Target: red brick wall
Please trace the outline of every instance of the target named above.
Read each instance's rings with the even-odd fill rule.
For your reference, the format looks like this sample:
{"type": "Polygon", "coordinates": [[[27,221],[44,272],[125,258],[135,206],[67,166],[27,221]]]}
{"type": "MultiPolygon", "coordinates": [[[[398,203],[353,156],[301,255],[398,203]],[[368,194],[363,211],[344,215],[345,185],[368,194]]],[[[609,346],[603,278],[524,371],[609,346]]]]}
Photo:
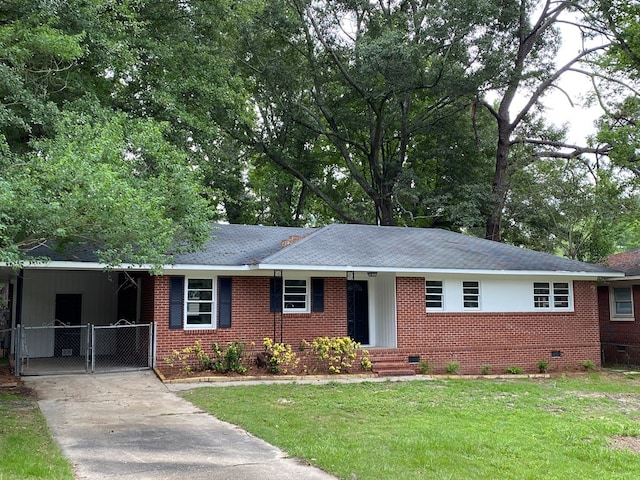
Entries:
{"type": "Polygon", "coordinates": [[[605,286],[598,287],[599,318],[602,346],[603,363],[612,365],[617,364],[629,364],[640,365],[640,286],[633,286],[633,296],[635,321],[610,321],[609,287],[605,286]]]}
{"type": "MultiPolygon", "coordinates": [[[[424,278],[397,278],[397,299],[398,349],[384,350],[405,359],[410,355],[418,355],[436,367],[436,371],[442,372],[449,361],[461,362],[461,372],[478,374],[482,365],[492,365],[491,373],[502,373],[507,366],[520,366],[531,372],[536,371],[536,361],[546,359],[555,370],[578,368],[583,360],[592,360],[596,365],[600,365],[600,343],[595,282],[574,282],[574,313],[425,313],[424,308],[424,278]],[[551,358],[551,350],[562,351],[562,358],[551,358]]],[[[262,350],[262,338],[274,336],[274,314],[269,311],[269,277],[234,277],[232,288],[232,327],[227,329],[199,330],[169,330],[168,277],[148,277],[143,280],[142,306],[144,319],[148,319],[150,310],[157,325],[157,358],[159,363],[174,350],[193,345],[199,339],[207,349],[213,341],[223,345],[231,341],[255,342],[254,350],[262,350]],[[147,291],[150,286],[154,288],[152,295],[147,291]]],[[[344,278],[326,278],[324,286],[324,312],[319,313],[275,315],[276,341],[280,339],[282,317],[282,339],[296,350],[303,340],[309,341],[318,336],[346,336],[346,283],[344,278]]],[[[376,349],[370,349],[372,358],[376,353],[376,349]]]]}
{"type": "Polygon", "coordinates": [[[420,355],[422,360],[427,360],[438,369],[443,370],[448,362],[461,362],[461,373],[479,374],[482,365],[492,365],[491,373],[503,373],[506,366],[521,366],[527,371],[536,371],[537,360],[548,360],[553,370],[578,368],[583,360],[589,359],[599,366],[600,362],[600,346],[595,282],[574,281],[574,312],[560,313],[525,312],[521,313],[448,313],[424,311],[424,279],[400,277],[397,282],[398,347],[408,355],[420,355]],[[551,350],[563,352],[560,358],[551,358],[551,350]]]}
{"type": "Polygon", "coordinates": [[[174,350],[193,345],[199,339],[207,349],[214,342],[224,345],[229,342],[237,341],[256,344],[254,350],[262,350],[262,340],[266,337],[273,338],[275,321],[275,339],[280,341],[282,331],[282,341],[297,349],[304,339],[309,341],[320,336],[346,336],[346,307],[345,278],[327,278],[324,282],[324,312],[301,314],[283,314],[270,312],[270,296],[269,277],[233,277],[232,286],[232,328],[192,330],[169,329],[168,288],[168,277],[155,277],[155,303],[154,320],[157,324],[157,357],[159,363],[174,350]]]}

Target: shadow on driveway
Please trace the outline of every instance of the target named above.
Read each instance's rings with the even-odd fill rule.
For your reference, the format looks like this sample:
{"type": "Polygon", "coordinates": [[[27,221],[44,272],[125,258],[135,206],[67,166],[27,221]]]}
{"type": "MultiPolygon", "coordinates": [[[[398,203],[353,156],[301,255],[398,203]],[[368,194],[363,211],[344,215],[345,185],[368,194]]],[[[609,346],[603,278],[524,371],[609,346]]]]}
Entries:
{"type": "Polygon", "coordinates": [[[75,466],[76,478],[96,480],[105,479],[189,479],[193,480],[240,479],[282,480],[291,479],[327,480],[335,478],[322,471],[287,457],[284,452],[236,427],[207,414],[168,390],[151,371],[115,374],[87,374],[56,376],[23,377],[24,383],[36,391],[39,405],[46,418],[53,435],[65,455],[75,466]]]}

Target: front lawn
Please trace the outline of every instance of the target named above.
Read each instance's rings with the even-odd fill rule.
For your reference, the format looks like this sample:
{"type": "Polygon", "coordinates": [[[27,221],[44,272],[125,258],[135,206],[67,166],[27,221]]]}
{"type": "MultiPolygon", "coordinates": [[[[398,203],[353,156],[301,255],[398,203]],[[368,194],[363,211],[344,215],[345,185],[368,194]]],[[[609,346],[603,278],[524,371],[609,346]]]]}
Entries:
{"type": "Polygon", "coordinates": [[[286,451],[290,456],[299,457],[343,479],[577,479],[638,479],[640,463],[640,380],[619,375],[595,375],[541,380],[453,380],[314,385],[289,384],[197,389],[184,393],[184,397],[223,420],[236,424],[286,451]]]}
{"type": "MultiPolygon", "coordinates": [[[[74,479],[71,466],[67,460],[63,457],[51,436],[43,416],[39,409],[35,398],[28,389],[19,388],[0,388],[0,480],[69,480],[74,479]]],[[[4,359],[0,359],[0,376],[12,378],[16,377],[8,377],[8,362],[4,359]]]]}

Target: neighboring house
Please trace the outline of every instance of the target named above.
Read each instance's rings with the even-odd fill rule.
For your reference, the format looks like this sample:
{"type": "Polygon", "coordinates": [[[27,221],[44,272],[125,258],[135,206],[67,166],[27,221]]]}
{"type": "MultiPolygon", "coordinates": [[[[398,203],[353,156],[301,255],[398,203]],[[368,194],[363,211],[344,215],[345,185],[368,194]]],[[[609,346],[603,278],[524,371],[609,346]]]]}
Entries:
{"type": "MultiPolygon", "coordinates": [[[[405,367],[424,359],[441,372],[448,362],[459,362],[461,373],[479,373],[483,365],[491,365],[490,373],[502,373],[506,367],[517,366],[535,372],[537,360],[548,360],[554,369],[574,369],[586,359],[600,365],[600,341],[596,290],[598,279],[623,275],[614,270],[442,230],[335,224],[315,229],[218,224],[210,241],[201,252],[175,256],[175,264],[167,267],[162,276],[137,268],[107,271],[89,254],[78,253],[75,259],[54,255],[50,263],[25,267],[19,276],[8,269],[0,270],[12,285],[14,322],[25,326],[46,324],[75,310],[75,322],[105,325],[120,319],[156,323],[156,355],[159,361],[173,352],[201,340],[204,346],[234,341],[255,342],[258,350],[266,336],[296,347],[319,336],[349,336],[368,348],[372,360],[405,367]]],[[[44,341],[37,353],[31,349],[29,356],[54,357],[54,347],[44,341]]]]}
{"type": "Polygon", "coordinates": [[[598,295],[600,318],[600,329],[602,345],[602,362],[608,364],[629,364],[640,365],[640,249],[609,256],[605,261],[605,265],[625,273],[625,277],[607,279],[598,288],[598,295]]]}

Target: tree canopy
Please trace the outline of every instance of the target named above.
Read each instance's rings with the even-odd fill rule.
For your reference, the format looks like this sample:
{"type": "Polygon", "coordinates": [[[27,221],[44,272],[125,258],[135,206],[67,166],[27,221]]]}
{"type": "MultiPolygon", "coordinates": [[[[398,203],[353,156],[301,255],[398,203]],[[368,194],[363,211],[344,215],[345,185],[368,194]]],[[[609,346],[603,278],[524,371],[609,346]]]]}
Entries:
{"type": "Polygon", "coordinates": [[[0,165],[0,262],[20,263],[32,248],[51,241],[60,247],[80,242],[97,246],[101,260],[114,265],[123,261],[159,265],[171,261],[171,252],[198,247],[209,235],[209,220],[280,225],[316,225],[335,221],[447,228],[592,261],[628,244],[638,207],[636,183],[640,147],[636,121],[640,109],[635,88],[640,64],[637,4],[621,0],[487,2],[480,0],[421,1],[199,0],[55,0],[6,0],[0,4],[0,165]],[[594,80],[594,96],[606,109],[597,138],[583,145],[567,145],[564,130],[550,124],[543,98],[567,72],[580,73],[594,80]],[[581,31],[585,43],[567,62],[558,63],[562,25],[581,31]]]}

